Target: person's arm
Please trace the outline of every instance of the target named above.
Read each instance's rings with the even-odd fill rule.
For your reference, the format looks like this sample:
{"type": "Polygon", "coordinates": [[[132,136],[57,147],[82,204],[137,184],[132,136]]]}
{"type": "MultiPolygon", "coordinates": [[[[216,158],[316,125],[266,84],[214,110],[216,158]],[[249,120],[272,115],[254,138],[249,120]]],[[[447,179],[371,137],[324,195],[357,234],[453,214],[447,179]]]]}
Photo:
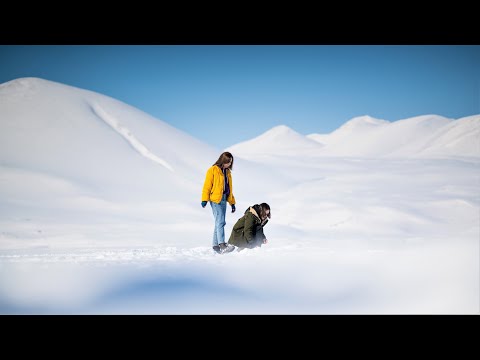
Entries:
{"type": "MultiPolygon", "coordinates": [[[[231,200],[230,205],[234,205],[236,204],[236,200],[233,194],[233,188],[231,171],[230,169],[227,175],[229,183],[230,189],[231,200]]],[[[232,212],[236,211],[232,209],[233,210],[232,212]]]]}
{"type": "Polygon", "coordinates": [[[202,201],[209,201],[210,199],[210,194],[213,187],[213,167],[210,167],[207,171],[202,191],[202,201]]]}
{"type": "Polygon", "coordinates": [[[257,231],[257,235],[256,235],[259,240],[260,238],[265,245],[267,242],[266,236],[264,234],[263,230],[263,226],[258,226],[257,231]]]}
{"type": "Polygon", "coordinates": [[[253,242],[254,240],[254,229],[256,225],[255,220],[253,215],[247,215],[245,220],[244,231],[244,235],[245,239],[249,244],[253,242]]]}

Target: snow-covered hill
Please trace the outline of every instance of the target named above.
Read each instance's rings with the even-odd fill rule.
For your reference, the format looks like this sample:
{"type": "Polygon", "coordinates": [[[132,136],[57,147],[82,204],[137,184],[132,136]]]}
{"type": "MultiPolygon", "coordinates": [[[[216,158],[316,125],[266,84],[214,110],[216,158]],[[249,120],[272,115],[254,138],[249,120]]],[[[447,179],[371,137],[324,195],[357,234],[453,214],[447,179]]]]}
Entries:
{"type": "Polygon", "coordinates": [[[433,156],[437,157],[448,156],[465,156],[480,157],[480,115],[473,116],[465,117],[452,122],[438,129],[430,138],[423,142],[422,147],[418,150],[418,154],[424,156],[433,156]]]}
{"type": "Polygon", "coordinates": [[[242,157],[247,155],[250,156],[254,156],[260,154],[264,155],[267,154],[284,155],[293,154],[298,155],[314,151],[316,151],[322,147],[319,143],[309,139],[288,127],[284,125],[280,125],[273,128],[253,139],[230,146],[227,150],[242,157]]]}
{"type": "Polygon", "coordinates": [[[239,156],[250,159],[258,158],[264,155],[285,155],[301,153],[311,156],[356,157],[437,157],[480,157],[480,115],[475,115],[455,120],[436,115],[425,115],[391,122],[366,116],[357,117],[352,119],[330,134],[311,134],[304,136],[284,126],[278,126],[251,140],[234,145],[229,148],[239,156]],[[310,143],[313,139],[319,146],[310,143]]]}
{"type": "Polygon", "coordinates": [[[89,187],[101,187],[102,193],[108,192],[120,184],[137,195],[145,192],[144,186],[149,187],[149,194],[159,194],[168,198],[172,196],[171,186],[185,186],[184,179],[193,180],[192,175],[203,173],[206,165],[218,155],[218,151],[166,123],[124,103],[100,94],[37,78],[22,78],[0,85],[0,162],[2,166],[27,169],[36,173],[53,175],[89,187]]]}

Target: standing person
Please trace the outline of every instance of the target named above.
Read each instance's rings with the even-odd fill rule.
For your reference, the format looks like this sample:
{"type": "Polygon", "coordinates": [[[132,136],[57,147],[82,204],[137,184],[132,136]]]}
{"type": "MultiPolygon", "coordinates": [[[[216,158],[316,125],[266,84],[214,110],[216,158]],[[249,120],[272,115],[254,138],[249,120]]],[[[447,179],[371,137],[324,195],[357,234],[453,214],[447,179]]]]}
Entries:
{"type": "Polygon", "coordinates": [[[223,152],[218,159],[207,171],[202,192],[202,200],[201,204],[203,208],[210,202],[215,221],[213,237],[213,249],[218,253],[224,253],[234,250],[234,246],[228,246],[225,242],[224,226],[225,226],[226,205],[227,201],[231,205],[232,213],[236,211],[235,204],[235,198],[233,194],[232,177],[231,173],[234,160],[233,155],[229,152],[223,152]]]}
{"type": "Polygon", "coordinates": [[[231,235],[228,244],[233,245],[238,247],[238,252],[246,248],[250,248],[261,247],[262,245],[267,243],[267,239],[263,232],[263,228],[271,217],[270,206],[266,203],[261,203],[249,207],[244,214],[236,223],[233,227],[231,235]]]}

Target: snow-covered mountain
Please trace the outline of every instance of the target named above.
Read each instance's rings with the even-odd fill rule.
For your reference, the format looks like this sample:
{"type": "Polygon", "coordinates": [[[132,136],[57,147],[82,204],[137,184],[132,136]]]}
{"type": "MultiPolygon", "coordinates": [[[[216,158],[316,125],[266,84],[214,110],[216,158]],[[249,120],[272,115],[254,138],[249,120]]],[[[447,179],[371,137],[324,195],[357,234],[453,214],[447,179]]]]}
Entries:
{"type": "Polygon", "coordinates": [[[227,150],[235,154],[242,156],[248,155],[250,156],[254,156],[258,154],[268,154],[281,155],[296,154],[300,155],[306,152],[315,151],[321,148],[321,144],[306,137],[293,130],[287,126],[283,125],[279,125],[256,137],[250,140],[239,143],[228,148],[227,150]]]}
{"type": "Polygon", "coordinates": [[[347,122],[330,134],[311,134],[306,136],[315,140],[331,146],[335,144],[346,143],[350,143],[366,136],[372,132],[385,125],[389,124],[389,121],[374,118],[366,115],[366,116],[355,117],[347,122]]]}
{"type": "Polygon", "coordinates": [[[168,124],[124,103],[100,94],[37,78],[21,78],[0,85],[0,163],[4,168],[3,173],[22,169],[29,172],[23,176],[46,176],[69,181],[71,186],[81,186],[91,189],[97,188],[104,195],[109,193],[129,197],[147,193],[153,196],[157,194],[163,198],[175,198],[176,192],[172,188],[180,190],[189,186],[188,181],[196,180],[195,176],[202,176],[208,163],[218,156],[218,151],[168,124]]]}
{"type": "Polygon", "coordinates": [[[448,155],[451,156],[480,156],[480,115],[465,117],[452,122],[438,129],[432,136],[422,143],[422,147],[418,151],[418,155],[439,157],[448,155]]]}
{"type": "Polygon", "coordinates": [[[267,155],[306,154],[314,156],[371,157],[440,157],[463,156],[480,156],[480,115],[475,115],[455,120],[436,115],[425,115],[391,122],[366,116],[356,117],[347,122],[336,130],[329,134],[311,134],[304,136],[284,126],[278,126],[251,140],[234,145],[229,148],[239,156],[252,159],[261,155],[267,155]],[[320,146],[315,146],[312,141],[316,142],[320,146]]]}
{"type": "Polygon", "coordinates": [[[371,125],[373,119],[369,118],[354,118],[329,135],[329,146],[324,151],[324,155],[343,156],[361,156],[378,157],[387,156],[395,152],[403,152],[403,155],[410,156],[415,155],[415,149],[412,145],[426,140],[434,132],[452,121],[440,116],[430,115],[425,116],[420,116],[393,122],[375,120],[375,125],[371,125]]]}

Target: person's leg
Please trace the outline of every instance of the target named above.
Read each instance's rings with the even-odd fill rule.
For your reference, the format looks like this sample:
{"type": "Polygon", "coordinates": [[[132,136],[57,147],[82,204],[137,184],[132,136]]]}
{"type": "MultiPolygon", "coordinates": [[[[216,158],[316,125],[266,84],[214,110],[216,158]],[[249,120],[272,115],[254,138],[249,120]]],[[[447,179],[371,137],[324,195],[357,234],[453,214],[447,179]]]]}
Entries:
{"type": "Polygon", "coordinates": [[[224,243],[225,243],[225,237],[224,228],[226,224],[226,212],[227,204],[226,195],[223,195],[222,200],[220,204],[220,212],[221,216],[220,218],[219,227],[217,231],[217,239],[219,244],[224,243]]]}
{"type": "Polygon", "coordinates": [[[226,223],[225,221],[226,209],[226,198],[224,195],[219,205],[213,202],[210,202],[215,221],[215,223],[212,246],[217,246],[221,243],[225,243],[224,227],[226,223]]]}

